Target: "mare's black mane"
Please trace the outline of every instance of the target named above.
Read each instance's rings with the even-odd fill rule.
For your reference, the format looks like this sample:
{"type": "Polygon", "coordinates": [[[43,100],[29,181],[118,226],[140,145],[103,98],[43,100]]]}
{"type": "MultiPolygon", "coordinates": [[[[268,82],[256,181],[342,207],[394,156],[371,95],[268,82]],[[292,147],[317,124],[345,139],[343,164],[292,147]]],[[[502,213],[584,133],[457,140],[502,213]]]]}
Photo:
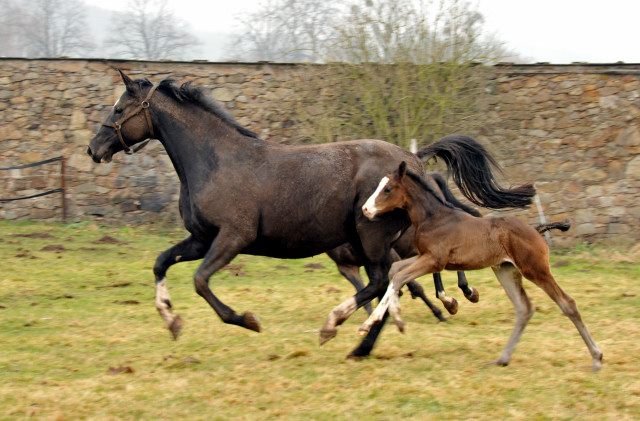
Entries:
{"type": "MultiPolygon", "coordinates": [[[[168,78],[163,80],[159,83],[158,90],[170,96],[178,102],[187,102],[192,103],[215,115],[222,121],[236,130],[242,135],[258,139],[258,135],[242,126],[238,123],[215,101],[206,94],[203,88],[191,86],[191,81],[178,86],[176,79],[168,78]]],[[[141,88],[148,87],[154,85],[146,78],[135,80],[141,88]]]]}

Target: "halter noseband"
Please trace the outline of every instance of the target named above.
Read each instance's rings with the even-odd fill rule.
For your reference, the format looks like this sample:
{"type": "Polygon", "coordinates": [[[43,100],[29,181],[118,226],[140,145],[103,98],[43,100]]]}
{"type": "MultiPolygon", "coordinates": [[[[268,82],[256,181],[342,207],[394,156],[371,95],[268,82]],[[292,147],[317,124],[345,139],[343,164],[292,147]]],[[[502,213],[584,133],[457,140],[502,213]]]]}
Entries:
{"type": "Polygon", "coordinates": [[[137,108],[132,113],[118,121],[114,122],[102,122],[103,126],[111,127],[115,129],[126,154],[132,154],[138,151],[148,144],[149,138],[133,149],[129,148],[124,141],[121,131],[122,126],[125,122],[133,117],[137,116],[140,112],[144,111],[148,128],[152,138],[154,135],[153,127],[149,110],[150,104],[150,100],[158,85],[154,85],[149,91],[146,96],[137,108]]]}

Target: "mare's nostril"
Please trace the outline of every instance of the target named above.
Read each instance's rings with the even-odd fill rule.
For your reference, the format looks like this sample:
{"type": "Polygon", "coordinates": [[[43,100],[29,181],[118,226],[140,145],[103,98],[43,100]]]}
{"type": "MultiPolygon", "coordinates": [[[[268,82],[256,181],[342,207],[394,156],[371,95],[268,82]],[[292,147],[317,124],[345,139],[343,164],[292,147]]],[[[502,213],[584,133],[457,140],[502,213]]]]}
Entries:
{"type": "Polygon", "coordinates": [[[87,150],[87,154],[91,156],[92,155],[90,147],[88,147],[87,150]]]}

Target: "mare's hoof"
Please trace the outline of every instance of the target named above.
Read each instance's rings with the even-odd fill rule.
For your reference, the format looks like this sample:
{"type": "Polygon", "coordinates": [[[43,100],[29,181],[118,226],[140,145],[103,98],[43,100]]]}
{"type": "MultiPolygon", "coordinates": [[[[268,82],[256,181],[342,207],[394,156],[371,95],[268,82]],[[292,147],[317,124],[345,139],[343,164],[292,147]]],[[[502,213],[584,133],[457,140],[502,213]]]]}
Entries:
{"type": "Polygon", "coordinates": [[[455,315],[458,311],[458,303],[456,299],[451,297],[451,301],[447,303],[443,303],[446,309],[451,315],[455,315]]]}
{"type": "Polygon", "coordinates": [[[243,326],[248,329],[256,332],[260,332],[261,328],[260,323],[258,317],[254,314],[250,312],[245,312],[243,315],[243,326]]]}
{"type": "Polygon", "coordinates": [[[471,287],[472,292],[470,295],[466,295],[465,293],[465,298],[469,301],[473,303],[475,303],[479,302],[479,293],[477,289],[473,287],[471,287]]]}
{"type": "Polygon", "coordinates": [[[321,346],[330,340],[337,336],[337,329],[333,328],[335,329],[323,329],[320,331],[320,335],[319,344],[321,346]]]}
{"type": "Polygon", "coordinates": [[[174,319],[168,327],[172,335],[174,340],[177,340],[183,328],[184,323],[180,316],[176,315],[174,319]]]}
{"type": "Polygon", "coordinates": [[[396,325],[399,331],[404,334],[405,332],[405,328],[406,324],[402,321],[396,321],[396,325]]]}

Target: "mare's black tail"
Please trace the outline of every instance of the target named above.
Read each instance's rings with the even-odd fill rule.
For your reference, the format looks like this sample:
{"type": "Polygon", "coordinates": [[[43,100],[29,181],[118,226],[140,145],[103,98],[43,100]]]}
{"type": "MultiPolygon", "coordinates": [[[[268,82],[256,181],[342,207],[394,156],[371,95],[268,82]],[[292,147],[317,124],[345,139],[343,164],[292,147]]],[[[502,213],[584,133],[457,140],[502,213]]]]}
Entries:
{"type": "Polygon", "coordinates": [[[569,230],[571,225],[568,219],[563,222],[548,223],[539,225],[534,228],[541,234],[552,229],[557,229],[564,232],[569,230]]]}
{"type": "Polygon", "coordinates": [[[424,163],[432,158],[440,158],[444,160],[456,184],[463,195],[476,205],[488,208],[497,209],[511,207],[524,208],[530,205],[536,193],[533,185],[529,183],[507,189],[500,186],[491,170],[492,166],[502,173],[501,167],[482,145],[472,138],[464,135],[450,135],[442,138],[431,145],[422,148],[416,153],[424,163]]]}

